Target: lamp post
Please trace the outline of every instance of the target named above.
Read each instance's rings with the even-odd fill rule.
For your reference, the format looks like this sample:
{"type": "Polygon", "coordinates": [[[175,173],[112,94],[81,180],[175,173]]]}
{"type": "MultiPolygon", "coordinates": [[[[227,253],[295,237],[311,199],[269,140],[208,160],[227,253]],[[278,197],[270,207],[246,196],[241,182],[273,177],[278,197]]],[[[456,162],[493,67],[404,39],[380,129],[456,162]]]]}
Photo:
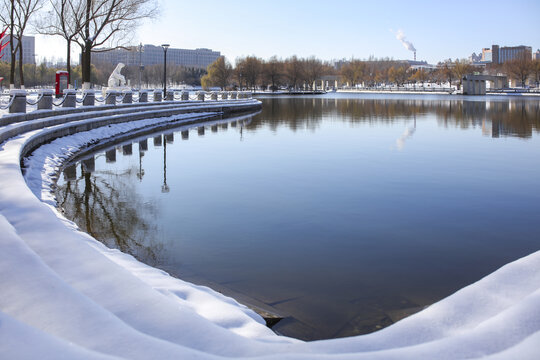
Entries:
{"type": "Polygon", "coordinates": [[[144,50],[143,44],[141,42],[138,46],[139,56],[139,90],[141,89],[142,83],[142,73],[144,69],[144,67],[142,63],[142,53],[144,50]]]}
{"type": "Polygon", "coordinates": [[[168,44],[163,44],[161,45],[164,51],[164,68],[163,87],[163,97],[165,100],[166,96],[166,65],[167,51],[170,45],[168,44]]]}

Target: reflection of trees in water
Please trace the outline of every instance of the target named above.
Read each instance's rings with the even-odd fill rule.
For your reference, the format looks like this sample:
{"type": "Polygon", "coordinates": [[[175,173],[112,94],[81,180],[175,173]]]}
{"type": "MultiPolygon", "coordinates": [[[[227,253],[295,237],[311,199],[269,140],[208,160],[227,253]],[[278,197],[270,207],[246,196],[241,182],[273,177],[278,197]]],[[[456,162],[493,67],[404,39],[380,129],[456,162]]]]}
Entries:
{"type": "Polygon", "coordinates": [[[140,260],[154,266],[159,259],[163,258],[163,245],[155,240],[156,226],[147,220],[157,217],[158,209],[155,204],[143,203],[134,186],[138,169],[132,168],[120,173],[105,171],[90,172],[82,166],[82,175],[57,186],[57,201],[68,217],[72,220],[83,230],[109,247],[116,248],[123,252],[131,254],[140,260]]]}
{"type": "Polygon", "coordinates": [[[334,118],[352,123],[370,123],[383,122],[392,123],[401,119],[412,119],[416,116],[430,114],[435,115],[440,125],[448,127],[468,128],[472,126],[488,126],[493,137],[506,136],[531,137],[533,131],[540,131],[540,102],[528,100],[492,101],[472,101],[441,99],[356,99],[352,98],[344,99],[337,98],[333,99],[312,97],[313,98],[285,98],[263,99],[263,112],[248,128],[254,129],[261,126],[269,126],[273,131],[280,126],[286,126],[293,130],[302,129],[316,129],[324,118],[334,118]]]}

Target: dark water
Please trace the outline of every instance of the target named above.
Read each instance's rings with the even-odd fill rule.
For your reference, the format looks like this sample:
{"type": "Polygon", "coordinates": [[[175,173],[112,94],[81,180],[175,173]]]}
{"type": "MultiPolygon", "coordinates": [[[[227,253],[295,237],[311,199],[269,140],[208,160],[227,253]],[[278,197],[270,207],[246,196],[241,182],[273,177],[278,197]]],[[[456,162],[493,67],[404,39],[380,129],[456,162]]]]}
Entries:
{"type": "Polygon", "coordinates": [[[237,121],[190,130],[175,129],[141,138],[97,152],[93,158],[69,167],[58,184],[57,198],[68,218],[110,247],[116,247],[186,280],[208,285],[250,304],[271,310],[287,317],[274,327],[277,332],[304,339],[340,337],[375,331],[442,298],[479,279],[507,263],[540,249],[540,160],[540,102],[536,100],[440,97],[328,96],[263,99],[263,113],[237,121]]]}

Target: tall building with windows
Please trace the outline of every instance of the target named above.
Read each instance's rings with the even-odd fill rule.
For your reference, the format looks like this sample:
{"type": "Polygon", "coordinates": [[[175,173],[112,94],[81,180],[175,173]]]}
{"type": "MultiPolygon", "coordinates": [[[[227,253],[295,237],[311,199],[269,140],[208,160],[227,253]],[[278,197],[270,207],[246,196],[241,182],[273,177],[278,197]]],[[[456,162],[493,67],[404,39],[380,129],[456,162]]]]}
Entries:
{"type": "Polygon", "coordinates": [[[491,50],[492,54],[492,63],[498,64],[502,64],[508,61],[516,59],[522,56],[528,57],[530,59],[532,56],[532,47],[523,45],[512,47],[500,47],[497,45],[493,45],[491,50]]]}
{"type": "Polygon", "coordinates": [[[488,48],[483,48],[482,50],[482,54],[481,61],[484,62],[492,62],[492,49],[488,48]]]}
{"type": "MultiPolygon", "coordinates": [[[[92,63],[96,64],[103,63],[109,63],[116,64],[121,62],[127,65],[148,65],[163,64],[164,55],[164,51],[161,46],[157,46],[146,44],[141,47],[141,52],[139,46],[132,46],[129,50],[123,49],[118,49],[103,51],[108,49],[97,49],[92,54],[92,63]]],[[[218,51],[214,51],[210,49],[201,48],[192,50],[188,49],[169,48],[167,51],[167,63],[172,64],[179,65],[190,68],[199,68],[204,69],[222,55],[218,51]]]]}
{"type": "MultiPolygon", "coordinates": [[[[35,64],[36,61],[35,56],[35,36],[23,36],[22,40],[23,58],[23,64],[35,64]]],[[[11,61],[11,43],[6,46],[2,52],[3,56],[2,56],[1,60],[10,63],[11,61]]],[[[17,47],[18,41],[14,38],[14,47],[17,47]]],[[[19,58],[19,53],[17,50],[16,57],[17,62],[19,58]]]]}

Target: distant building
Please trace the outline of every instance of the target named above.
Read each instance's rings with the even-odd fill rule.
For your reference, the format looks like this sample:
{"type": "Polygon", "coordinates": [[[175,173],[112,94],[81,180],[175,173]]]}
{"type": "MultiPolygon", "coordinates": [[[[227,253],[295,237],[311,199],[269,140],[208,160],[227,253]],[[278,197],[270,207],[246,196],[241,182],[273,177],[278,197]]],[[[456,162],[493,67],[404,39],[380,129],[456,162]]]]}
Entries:
{"type": "Polygon", "coordinates": [[[491,51],[492,57],[492,63],[495,64],[499,64],[499,46],[497,45],[492,45],[491,51]]]}
{"type": "MultiPolygon", "coordinates": [[[[23,64],[35,64],[36,59],[35,58],[35,36],[23,36],[22,40],[23,58],[23,64]]],[[[3,56],[2,56],[1,60],[10,63],[11,61],[11,42],[2,52],[3,56]]],[[[14,47],[17,47],[18,41],[14,38],[14,47]]],[[[17,50],[16,57],[17,62],[19,58],[19,53],[17,50]]]]}
{"type": "MultiPolygon", "coordinates": [[[[148,65],[163,64],[164,56],[164,51],[161,46],[156,46],[147,44],[142,46],[142,52],[139,52],[139,47],[134,45],[130,50],[122,49],[118,49],[103,51],[107,49],[97,49],[92,54],[92,63],[96,64],[103,63],[109,63],[116,64],[121,62],[127,65],[148,65]]],[[[169,48],[167,51],[167,64],[179,65],[190,68],[197,68],[204,69],[222,55],[218,51],[214,51],[210,49],[201,48],[193,50],[187,49],[169,48]]]]}
{"type": "Polygon", "coordinates": [[[492,62],[492,49],[490,48],[483,48],[482,51],[481,61],[484,62],[492,62]]]}
{"type": "Polygon", "coordinates": [[[539,48],[536,52],[536,53],[533,54],[533,60],[540,60],[540,50],[539,48]]]}
{"type": "Polygon", "coordinates": [[[492,56],[492,63],[497,64],[502,64],[509,61],[516,59],[522,56],[527,56],[525,57],[532,58],[532,47],[523,45],[512,47],[500,47],[497,45],[493,45],[491,50],[492,56]]]}
{"type": "Polygon", "coordinates": [[[473,52],[473,53],[470,57],[469,55],[469,59],[468,59],[470,63],[474,63],[482,61],[482,57],[484,57],[480,54],[477,54],[473,52]]]}

